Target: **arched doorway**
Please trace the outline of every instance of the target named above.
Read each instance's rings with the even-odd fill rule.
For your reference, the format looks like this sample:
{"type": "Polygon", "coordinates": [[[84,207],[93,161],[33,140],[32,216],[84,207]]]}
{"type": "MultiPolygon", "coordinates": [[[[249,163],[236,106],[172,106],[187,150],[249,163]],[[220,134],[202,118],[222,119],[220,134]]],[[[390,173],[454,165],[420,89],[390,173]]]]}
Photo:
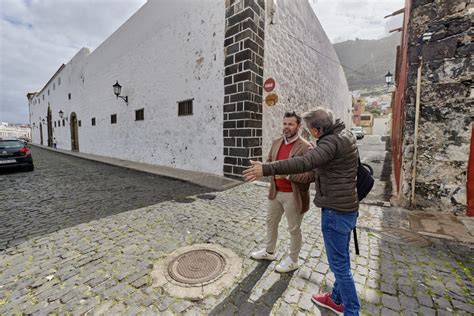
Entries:
{"type": "Polygon", "coordinates": [[[40,144],[43,145],[43,130],[41,122],[39,125],[40,129],[40,144]]]}
{"type": "Polygon", "coordinates": [[[78,125],[77,116],[75,112],[72,112],[70,118],[71,139],[71,150],[74,151],[79,151],[79,147],[78,130],[78,125]]]}
{"type": "Polygon", "coordinates": [[[49,106],[48,107],[47,118],[48,136],[48,145],[49,147],[53,147],[53,134],[52,119],[51,110],[49,106]]]}

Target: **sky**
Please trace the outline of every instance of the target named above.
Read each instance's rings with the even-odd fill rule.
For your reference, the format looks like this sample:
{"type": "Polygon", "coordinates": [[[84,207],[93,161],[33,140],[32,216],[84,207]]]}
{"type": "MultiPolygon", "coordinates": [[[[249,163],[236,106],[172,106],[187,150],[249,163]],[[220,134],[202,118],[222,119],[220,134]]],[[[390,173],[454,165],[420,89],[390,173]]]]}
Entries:
{"type": "MultiPolygon", "coordinates": [[[[0,122],[19,123],[28,123],[28,105],[26,97],[27,92],[39,91],[62,64],[68,62],[82,46],[93,50],[109,36],[144,4],[147,0],[0,0],[0,122]]],[[[403,7],[404,0],[308,0],[313,8],[328,36],[333,43],[357,38],[364,39],[378,39],[388,35],[388,30],[401,26],[401,18],[383,19],[384,16],[403,7]]],[[[305,0],[276,0],[280,1],[307,1],[305,0]]]]}

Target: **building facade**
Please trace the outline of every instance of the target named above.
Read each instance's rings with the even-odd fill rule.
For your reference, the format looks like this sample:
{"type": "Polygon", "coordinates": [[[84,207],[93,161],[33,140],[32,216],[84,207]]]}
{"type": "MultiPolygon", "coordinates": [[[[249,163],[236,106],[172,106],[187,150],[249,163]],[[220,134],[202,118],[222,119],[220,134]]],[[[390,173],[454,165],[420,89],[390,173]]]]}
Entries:
{"type": "Polygon", "coordinates": [[[0,122],[0,139],[5,138],[3,139],[10,138],[19,138],[31,140],[31,130],[30,126],[21,124],[11,124],[4,122],[0,122]]]}
{"type": "Polygon", "coordinates": [[[307,1],[221,0],[187,1],[150,0],[93,52],[84,47],[66,64],[62,65],[40,92],[29,94],[30,121],[33,127],[33,142],[52,146],[52,140],[56,137],[59,148],[147,163],[234,177],[239,177],[250,159],[262,159],[272,139],[280,134],[282,115],[287,110],[303,111],[316,106],[327,106],[350,125],[351,99],[343,72],[333,48],[307,1]],[[275,84],[273,89],[266,92],[263,85],[270,77],[275,84]],[[118,82],[121,86],[120,98],[116,96],[112,86],[118,82]],[[270,93],[279,99],[274,105],[265,101],[270,93]]]}
{"type": "Polygon", "coordinates": [[[396,88],[393,105],[392,136],[392,148],[396,186],[399,201],[403,206],[415,209],[443,211],[461,215],[466,214],[468,177],[469,149],[472,141],[473,103],[472,68],[472,6],[468,0],[407,0],[405,4],[402,40],[397,52],[396,88]]]}

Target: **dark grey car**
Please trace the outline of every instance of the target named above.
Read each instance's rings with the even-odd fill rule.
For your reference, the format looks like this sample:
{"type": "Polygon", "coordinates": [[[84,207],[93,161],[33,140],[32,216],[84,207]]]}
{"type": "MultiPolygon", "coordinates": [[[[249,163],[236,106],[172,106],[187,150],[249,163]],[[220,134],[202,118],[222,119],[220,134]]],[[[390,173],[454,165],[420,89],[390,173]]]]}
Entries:
{"type": "Polygon", "coordinates": [[[34,171],[34,166],[33,161],[30,149],[26,142],[20,140],[14,139],[0,139],[0,168],[24,167],[29,171],[34,171]]]}

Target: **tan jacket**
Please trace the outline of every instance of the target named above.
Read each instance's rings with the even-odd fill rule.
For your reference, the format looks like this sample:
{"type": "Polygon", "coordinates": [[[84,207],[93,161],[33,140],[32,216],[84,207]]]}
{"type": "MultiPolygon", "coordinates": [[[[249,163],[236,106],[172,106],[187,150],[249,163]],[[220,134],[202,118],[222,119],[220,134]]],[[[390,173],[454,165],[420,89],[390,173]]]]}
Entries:
{"type": "MultiPolygon", "coordinates": [[[[297,205],[301,213],[305,212],[309,209],[310,203],[310,198],[309,189],[310,183],[314,181],[315,177],[313,170],[305,173],[289,175],[288,179],[291,183],[294,197],[297,205]]],[[[306,152],[312,148],[312,145],[301,137],[298,137],[290,153],[289,158],[297,156],[303,156],[306,152]]],[[[283,141],[283,137],[280,137],[274,140],[267,158],[267,163],[277,161],[278,152],[283,141]]],[[[275,199],[277,193],[274,176],[272,176],[268,197],[271,200],[275,199]]]]}

